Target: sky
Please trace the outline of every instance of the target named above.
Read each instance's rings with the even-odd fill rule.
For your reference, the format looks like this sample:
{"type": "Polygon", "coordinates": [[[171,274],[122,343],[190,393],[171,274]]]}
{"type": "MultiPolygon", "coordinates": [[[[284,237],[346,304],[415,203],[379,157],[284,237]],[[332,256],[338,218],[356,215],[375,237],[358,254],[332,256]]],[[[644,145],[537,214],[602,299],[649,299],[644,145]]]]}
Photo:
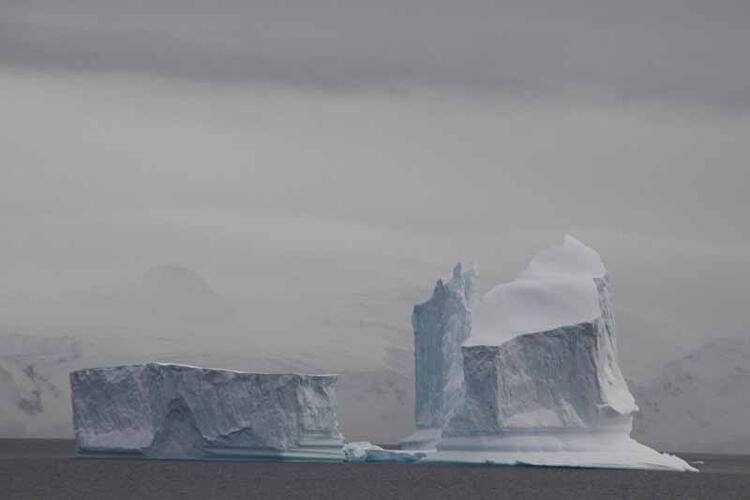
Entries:
{"type": "Polygon", "coordinates": [[[286,333],[283,343],[304,337],[309,350],[335,325],[335,339],[353,351],[389,328],[408,345],[410,309],[457,260],[478,260],[483,290],[513,277],[536,250],[570,233],[600,251],[613,279],[624,369],[631,374],[714,337],[749,335],[746,285],[750,272],[750,205],[745,187],[750,183],[750,70],[745,52],[750,44],[750,4],[743,1],[416,1],[218,1],[0,0],[0,293],[50,296],[88,287],[114,288],[161,264],[183,265],[202,275],[217,292],[251,309],[277,299],[273,313],[258,312],[254,329],[286,333]],[[360,313],[387,326],[374,330],[355,320],[360,313]]]}

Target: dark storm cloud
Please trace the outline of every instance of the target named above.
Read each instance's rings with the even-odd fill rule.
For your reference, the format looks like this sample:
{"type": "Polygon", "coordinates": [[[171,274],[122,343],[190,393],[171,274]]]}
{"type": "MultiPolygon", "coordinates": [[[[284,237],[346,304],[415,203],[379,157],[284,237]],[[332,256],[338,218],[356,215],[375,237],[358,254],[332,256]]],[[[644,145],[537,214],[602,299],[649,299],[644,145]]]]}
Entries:
{"type": "Polygon", "coordinates": [[[67,70],[134,71],[201,80],[263,81],[288,85],[333,88],[384,88],[406,86],[454,86],[472,91],[488,90],[530,95],[586,92],[593,88],[626,99],[660,99],[738,109],[750,107],[750,65],[745,63],[750,40],[750,2],[729,0],[585,1],[410,1],[234,1],[191,2],[172,0],[126,2],[83,0],[64,2],[45,0],[23,2],[4,0],[0,5],[0,63],[67,70]]]}

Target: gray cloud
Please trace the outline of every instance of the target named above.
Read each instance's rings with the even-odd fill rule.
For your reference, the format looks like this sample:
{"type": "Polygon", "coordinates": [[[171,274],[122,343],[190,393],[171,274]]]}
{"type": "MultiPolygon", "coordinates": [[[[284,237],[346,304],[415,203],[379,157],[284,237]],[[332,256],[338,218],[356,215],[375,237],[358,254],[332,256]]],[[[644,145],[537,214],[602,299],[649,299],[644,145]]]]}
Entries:
{"type": "Polygon", "coordinates": [[[668,358],[708,337],[746,333],[750,320],[742,303],[750,262],[746,163],[750,122],[747,116],[696,112],[658,106],[610,106],[583,100],[524,100],[495,95],[474,99],[450,93],[329,92],[86,73],[82,75],[5,71],[0,74],[0,95],[7,97],[3,110],[15,119],[0,123],[0,149],[3,153],[0,189],[0,289],[44,294],[94,284],[111,287],[166,261],[194,268],[229,297],[246,297],[255,307],[269,300],[281,304],[252,320],[254,329],[296,335],[302,322],[311,344],[332,332],[330,321],[338,322],[336,341],[353,350],[375,332],[355,325],[361,316],[388,322],[408,345],[410,307],[456,259],[478,258],[485,287],[513,277],[532,253],[569,231],[601,251],[615,282],[627,364],[668,358]],[[389,309],[380,312],[374,304],[385,302],[389,309]]]}
{"type": "Polygon", "coordinates": [[[271,82],[294,86],[342,89],[423,86],[455,87],[467,91],[501,91],[524,96],[595,92],[626,100],[651,99],[745,110],[750,104],[750,66],[744,63],[750,40],[750,3],[730,0],[587,1],[495,2],[477,0],[465,2],[431,1],[266,1],[244,2],[225,0],[210,3],[170,0],[127,2],[80,0],[62,3],[49,0],[23,2],[5,0],[0,6],[0,62],[27,67],[98,71],[134,71],[199,80],[271,82]]]}

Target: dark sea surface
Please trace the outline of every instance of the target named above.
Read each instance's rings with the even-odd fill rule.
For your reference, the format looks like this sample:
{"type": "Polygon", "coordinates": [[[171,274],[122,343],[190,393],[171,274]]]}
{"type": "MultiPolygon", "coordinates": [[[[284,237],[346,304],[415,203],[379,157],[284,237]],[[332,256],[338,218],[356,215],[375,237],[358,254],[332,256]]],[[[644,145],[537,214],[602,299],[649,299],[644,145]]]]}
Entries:
{"type": "Polygon", "coordinates": [[[711,499],[750,498],[750,456],[679,454],[700,469],[699,473],[522,467],[385,464],[334,464],[207,461],[165,461],[112,458],[84,458],[74,456],[72,440],[0,440],[0,498],[19,499],[128,499],[295,498],[366,499],[414,498],[421,499],[456,498],[466,500],[475,498],[546,499],[619,498],[668,499],[711,499]]]}

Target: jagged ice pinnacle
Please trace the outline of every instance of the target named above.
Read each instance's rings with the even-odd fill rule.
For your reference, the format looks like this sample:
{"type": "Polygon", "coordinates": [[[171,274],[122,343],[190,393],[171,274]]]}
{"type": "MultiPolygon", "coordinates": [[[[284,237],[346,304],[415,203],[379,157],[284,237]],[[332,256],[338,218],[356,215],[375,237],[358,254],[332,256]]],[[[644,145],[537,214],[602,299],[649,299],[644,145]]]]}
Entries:
{"type": "Polygon", "coordinates": [[[464,396],[463,362],[459,346],[469,337],[471,329],[471,306],[475,300],[476,294],[474,284],[477,273],[473,268],[465,271],[460,263],[453,270],[451,279],[446,282],[437,280],[431,299],[414,307],[412,318],[415,340],[415,373],[416,395],[415,413],[416,433],[402,440],[401,445],[405,448],[430,448],[435,446],[445,425],[464,396]]]}

